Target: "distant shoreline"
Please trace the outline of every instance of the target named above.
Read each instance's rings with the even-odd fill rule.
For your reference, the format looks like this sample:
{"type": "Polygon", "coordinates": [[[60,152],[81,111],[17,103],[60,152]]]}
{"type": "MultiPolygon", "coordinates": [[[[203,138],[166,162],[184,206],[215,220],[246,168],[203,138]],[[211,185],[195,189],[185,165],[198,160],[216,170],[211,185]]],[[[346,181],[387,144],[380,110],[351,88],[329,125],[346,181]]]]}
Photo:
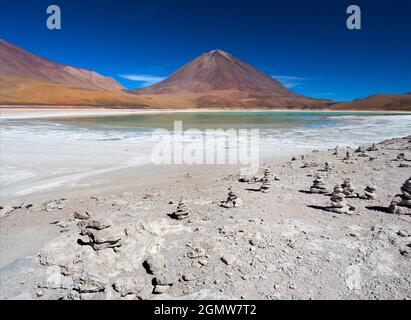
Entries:
{"type": "Polygon", "coordinates": [[[4,120],[23,119],[49,118],[62,117],[81,117],[100,116],[123,115],[156,114],[179,113],[201,113],[230,112],[237,113],[260,112],[296,113],[298,112],[317,113],[342,114],[387,115],[391,114],[396,115],[407,115],[411,114],[411,111],[375,111],[367,110],[363,111],[353,110],[344,110],[344,111],[328,109],[315,110],[309,109],[207,109],[133,109],[111,108],[88,108],[66,107],[38,107],[0,106],[0,119],[4,120]]]}

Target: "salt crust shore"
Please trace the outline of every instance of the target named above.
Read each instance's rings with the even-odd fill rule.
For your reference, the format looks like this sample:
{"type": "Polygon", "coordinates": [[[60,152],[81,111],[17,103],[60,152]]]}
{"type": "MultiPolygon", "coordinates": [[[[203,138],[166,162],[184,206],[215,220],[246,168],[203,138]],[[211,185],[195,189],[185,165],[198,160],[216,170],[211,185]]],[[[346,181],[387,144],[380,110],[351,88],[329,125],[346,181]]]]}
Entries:
{"type": "Polygon", "coordinates": [[[262,176],[264,168],[270,168],[272,175],[271,189],[265,193],[259,191],[261,184],[258,179],[243,183],[238,168],[231,166],[143,166],[126,168],[81,179],[73,185],[42,191],[15,199],[25,204],[0,218],[0,247],[0,298],[60,299],[153,299],[170,298],[193,299],[213,298],[222,299],[411,299],[410,249],[411,239],[411,216],[391,214],[388,210],[390,202],[410,175],[411,137],[383,141],[361,156],[352,149],[313,151],[296,154],[286,154],[266,160],[257,176],[262,176]],[[376,199],[365,200],[360,197],[347,198],[349,205],[356,208],[349,214],[338,214],[324,210],[330,203],[329,195],[311,193],[310,189],[317,174],[322,176],[328,192],[349,177],[359,195],[363,194],[366,185],[376,185],[376,199]],[[96,251],[90,244],[79,245],[78,239],[88,240],[80,235],[75,212],[88,212],[92,220],[103,221],[110,219],[108,233],[99,237],[108,248],[96,251]],[[174,220],[170,215],[174,212],[181,196],[191,213],[186,220],[174,220]],[[223,208],[219,204],[226,199],[230,186],[242,203],[241,207],[223,208]],[[153,272],[147,269],[147,259],[155,266],[160,269],[153,272]],[[119,234],[119,240],[113,240],[114,234],[119,234]],[[55,284],[56,277],[64,281],[55,284]],[[347,150],[351,156],[346,160],[347,150]]]}

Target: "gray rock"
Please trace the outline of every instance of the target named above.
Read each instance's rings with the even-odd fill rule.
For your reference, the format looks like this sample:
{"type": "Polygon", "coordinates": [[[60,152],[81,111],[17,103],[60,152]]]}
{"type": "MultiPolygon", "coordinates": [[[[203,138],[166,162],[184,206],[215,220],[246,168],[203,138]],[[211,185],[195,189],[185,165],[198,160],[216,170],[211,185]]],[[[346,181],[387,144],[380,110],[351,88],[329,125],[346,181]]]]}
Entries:
{"type": "Polygon", "coordinates": [[[154,294],[162,294],[168,291],[170,287],[171,286],[165,285],[156,285],[153,291],[154,294]]]}
{"type": "Polygon", "coordinates": [[[165,260],[163,256],[161,255],[151,255],[145,260],[144,265],[149,273],[154,274],[160,272],[164,269],[165,265],[165,260]]]}
{"type": "Polygon", "coordinates": [[[106,285],[107,281],[102,275],[97,272],[92,271],[90,272],[83,272],[79,277],[74,280],[74,289],[79,292],[82,293],[92,293],[101,292],[105,290],[106,285]]]}
{"type": "Polygon", "coordinates": [[[90,218],[90,214],[86,211],[77,211],[75,212],[74,212],[73,216],[75,219],[82,220],[88,220],[90,218]]]}
{"type": "Polygon", "coordinates": [[[234,264],[237,260],[237,257],[233,254],[226,254],[221,257],[221,261],[225,263],[226,265],[230,265],[234,264]]]}
{"type": "Polygon", "coordinates": [[[176,272],[172,270],[165,270],[155,277],[155,281],[156,285],[172,285],[176,282],[178,281],[178,276],[176,272]]]}
{"type": "Polygon", "coordinates": [[[125,277],[117,280],[116,281],[113,285],[114,290],[118,292],[122,297],[124,297],[130,294],[137,294],[144,288],[145,284],[141,279],[133,277],[125,277]]]}

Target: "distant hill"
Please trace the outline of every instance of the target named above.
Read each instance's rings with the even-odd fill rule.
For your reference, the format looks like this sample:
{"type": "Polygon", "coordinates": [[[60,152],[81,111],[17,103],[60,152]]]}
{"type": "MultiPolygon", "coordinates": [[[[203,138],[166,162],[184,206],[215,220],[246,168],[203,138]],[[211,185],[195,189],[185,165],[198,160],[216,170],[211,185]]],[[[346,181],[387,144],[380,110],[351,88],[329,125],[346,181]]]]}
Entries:
{"type": "Polygon", "coordinates": [[[369,110],[392,111],[411,111],[411,93],[407,93],[405,94],[381,94],[373,95],[363,99],[357,99],[351,102],[344,102],[335,104],[331,106],[332,109],[339,110],[369,110]]]}
{"type": "Polygon", "coordinates": [[[9,76],[19,76],[23,78],[38,79],[47,82],[52,82],[66,84],[72,86],[97,90],[113,92],[121,92],[124,88],[123,86],[110,77],[105,77],[93,71],[62,64],[51,61],[29,52],[4,40],[0,39],[0,69],[2,78],[6,78],[9,76]]]}

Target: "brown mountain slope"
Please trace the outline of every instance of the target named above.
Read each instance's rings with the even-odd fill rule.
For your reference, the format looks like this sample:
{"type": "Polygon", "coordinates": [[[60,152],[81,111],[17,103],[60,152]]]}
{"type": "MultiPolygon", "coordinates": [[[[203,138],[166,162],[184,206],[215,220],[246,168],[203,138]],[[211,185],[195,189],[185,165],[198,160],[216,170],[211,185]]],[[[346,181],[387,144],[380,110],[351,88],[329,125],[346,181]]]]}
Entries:
{"type": "Polygon", "coordinates": [[[174,100],[183,100],[193,108],[202,107],[247,108],[290,108],[321,107],[331,103],[327,100],[313,99],[295,93],[285,87],[277,80],[226,52],[219,50],[213,50],[204,54],[183,66],[172,75],[166,79],[149,87],[130,90],[129,92],[139,95],[155,96],[159,99],[170,101],[170,105],[174,100]]]}
{"type": "Polygon", "coordinates": [[[19,76],[33,79],[36,78],[45,81],[66,84],[70,86],[85,88],[96,90],[115,92],[121,92],[124,88],[123,86],[111,78],[103,76],[93,71],[61,64],[43,58],[27,51],[4,40],[0,39],[0,74],[3,79],[9,76],[19,76]]]}
{"type": "Polygon", "coordinates": [[[37,78],[29,78],[24,76],[12,75],[0,76],[0,105],[34,105],[57,106],[86,106],[95,107],[99,106],[122,107],[137,107],[141,108],[148,107],[145,103],[143,98],[121,92],[102,91],[72,86],[66,84],[48,81],[37,78]]]}
{"type": "Polygon", "coordinates": [[[411,92],[406,94],[379,94],[375,95],[362,99],[358,99],[351,102],[344,102],[335,104],[331,106],[332,109],[341,110],[370,110],[393,111],[411,111],[411,92]]]}

